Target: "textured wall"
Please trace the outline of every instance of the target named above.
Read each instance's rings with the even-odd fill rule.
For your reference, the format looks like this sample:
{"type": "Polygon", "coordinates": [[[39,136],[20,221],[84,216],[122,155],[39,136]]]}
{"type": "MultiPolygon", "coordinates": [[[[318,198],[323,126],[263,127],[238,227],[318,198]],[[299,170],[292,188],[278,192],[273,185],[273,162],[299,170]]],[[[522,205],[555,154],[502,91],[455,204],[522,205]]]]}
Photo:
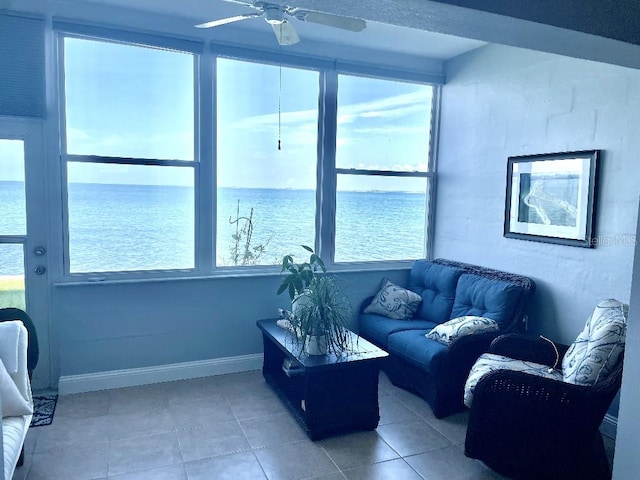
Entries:
{"type": "Polygon", "coordinates": [[[438,167],[438,193],[436,219],[435,255],[507,270],[531,276],[539,286],[531,311],[530,329],[560,341],[571,342],[582,328],[586,319],[599,299],[613,297],[629,302],[640,184],[637,180],[640,145],[637,127],[640,122],[640,71],[501,46],[488,46],[455,59],[449,63],[447,70],[448,84],[444,87],[438,167]],[[589,149],[603,149],[596,233],[603,243],[594,250],[503,238],[507,156],[589,149]]]}

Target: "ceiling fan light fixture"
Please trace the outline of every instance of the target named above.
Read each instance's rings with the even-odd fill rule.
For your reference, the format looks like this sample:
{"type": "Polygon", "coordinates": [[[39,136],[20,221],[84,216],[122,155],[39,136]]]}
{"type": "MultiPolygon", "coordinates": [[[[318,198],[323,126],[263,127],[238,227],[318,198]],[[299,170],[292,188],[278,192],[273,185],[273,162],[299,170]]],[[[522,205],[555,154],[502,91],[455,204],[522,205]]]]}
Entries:
{"type": "Polygon", "coordinates": [[[294,20],[304,22],[328,26],[354,32],[362,31],[366,26],[365,20],[333,14],[317,12],[260,0],[224,0],[228,2],[240,4],[258,11],[254,13],[247,13],[194,25],[198,28],[211,28],[248,19],[262,17],[272,28],[277,40],[280,45],[292,45],[298,43],[300,40],[292,24],[285,18],[285,14],[294,20]]]}

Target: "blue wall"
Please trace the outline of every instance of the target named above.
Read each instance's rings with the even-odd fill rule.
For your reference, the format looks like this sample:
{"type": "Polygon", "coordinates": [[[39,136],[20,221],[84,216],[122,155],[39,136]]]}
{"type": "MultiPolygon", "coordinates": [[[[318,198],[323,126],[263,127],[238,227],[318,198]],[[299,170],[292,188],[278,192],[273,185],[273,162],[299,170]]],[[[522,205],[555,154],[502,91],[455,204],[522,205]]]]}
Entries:
{"type": "MultiPolygon", "coordinates": [[[[59,374],[65,376],[247,355],[262,352],[262,341],[255,323],[258,319],[275,317],[279,307],[288,307],[288,297],[275,295],[281,278],[277,275],[270,276],[240,277],[103,284],[92,284],[54,287],[52,295],[52,330],[56,332],[59,355],[59,374]]],[[[354,315],[363,299],[377,292],[382,278],[386,276],[393,281],[406,284],[408,270],[340,273],[339,277],[354,309],[354,315]]]]}

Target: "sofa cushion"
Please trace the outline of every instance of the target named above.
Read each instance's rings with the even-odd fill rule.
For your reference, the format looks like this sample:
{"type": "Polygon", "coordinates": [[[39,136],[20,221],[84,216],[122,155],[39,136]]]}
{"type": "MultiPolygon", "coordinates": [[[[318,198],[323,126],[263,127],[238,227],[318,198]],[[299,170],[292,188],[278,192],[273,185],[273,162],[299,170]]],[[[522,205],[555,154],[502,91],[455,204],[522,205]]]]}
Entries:
{"type": "Polygon", "coordinates": [[[24,324],[19,320],[13,320],[0,322],[0,357],[3,361],[4,367],[9,374],[16,374],[18,370],[19,356],[19,348],[18,347],[20,335],[20,327],[24,324]]]}
{"type": "Polygon", "coordinates": [[[508,357],[494,354],[485,353],[480,356],[473,366],[466,381],[464,392],[464,404],[470,408],[473,400],[473,394],[478,383],[486,374],[499,370],[508,370],[522,372],[540,377],[548,378],[560,381],[564,379],[561,371],[554,369],[550,370],[548,365],[538,364],[538,363],[512,359],[508,357]]]}
{"type": "Polygon", "coordinates": [[[367,339],[372,341],[377,345],[383,348],[387,347],[388,337],[391,333],[412,329],[430,330],[437,325],[435,323],[420,319],[414,320],[396,320],[383,316],[375,314],[361,314],[359,317],[359,334],[367,339]]]}
{"type": "Polygon", "coordinates": [[[627,306],[616,300],[610,299],[599,303],[588,320],[584,328],[563,358],[562,365],[565,381],[580,385],[592,385],[607,377],[617,363],[624,350],[626,331],[627,306]]]}
{"type": "Polygon", "coordinates": [[[488,318],[473,316],[463,316],[448,321],[437,326],[425,335],[426,337],[439,342],[445,345],[449,345],[458,338],[474,334],[498,331],[500,326],[493,320],[488,318]]]}
{"type": "Polygon", "coordinates": [[[389,335],[387,348],[390,354],[401,358],[419,367],[434,376],[438,370],[442,356],[447,349],[445,345],[424,337],[428,330],[406,330],[393,333],[389,335]]]}
{"type": "Polygon", "coordinates": [[[394,319],[406,320],[412,318],[419,307],[422,299],[417,293],[394,284],[389,279],[383,279],[381,289],[376,295],[368,306],[365,308],[364,313],[372,313],[382,315],[394,319]]]}
{"type": "Polygon", "coordinates": [[[490,318],[497,322],[501,330],[507,328],[513,320],[522,294],[521,288],[508,282],[491,279],[472,274],[463,274],[459,279],[451,315],[451,319],[468,315],[490,318]]]}
{"type": "Polygon", "coordinates": [[[27,414],[26,416],[8,417],[2,419],[2,439],[4,454],[4,479],[12,479],[20,455],[32,416],[27,414]]]}
{"type": "Polygon", "coordinates": [[[0,362],[0,397],[2,405],[2,417],[28,415],[33,413],[33,406],[20,392],[14,381],[5,368],[1,359],[0,362]]]}
{"type": "Polygon", "coordinates": [[[425,260],[419,260],[414,263],[410,272],[409,283],[409,289],[419,294],[422,298],[422,303],[416,315],[430,322],[441,323],[449,320],[454,300],[458,280],[464,271],[454,267],[436,264],[425,260]]]}

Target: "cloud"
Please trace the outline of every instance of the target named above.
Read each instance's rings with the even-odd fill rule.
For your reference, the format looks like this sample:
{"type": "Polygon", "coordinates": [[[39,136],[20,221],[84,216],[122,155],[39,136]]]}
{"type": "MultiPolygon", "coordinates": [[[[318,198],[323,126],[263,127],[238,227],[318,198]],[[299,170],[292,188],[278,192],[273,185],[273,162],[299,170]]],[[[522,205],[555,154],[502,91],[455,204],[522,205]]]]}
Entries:
{"type": "MultiPolygon", "coordinates": [[[[417,91],[411,93],[380,99],[352,104],[339,107],[337,120],[338,124],[346,124],[355,122],[359,118],[399,118],[425,111],[425,104],[431,101],[426,97],[424,91],[417,91]]],[[[316,128],[318,117],[317,109],[299,111],[281,112],[280,117],[281,125],[297,126],[310,125],[316,128]]],[[[260,131],[278,124],[278,112],[252,116],[231,124],[226,128],[249,128],[260,131]]]]}

